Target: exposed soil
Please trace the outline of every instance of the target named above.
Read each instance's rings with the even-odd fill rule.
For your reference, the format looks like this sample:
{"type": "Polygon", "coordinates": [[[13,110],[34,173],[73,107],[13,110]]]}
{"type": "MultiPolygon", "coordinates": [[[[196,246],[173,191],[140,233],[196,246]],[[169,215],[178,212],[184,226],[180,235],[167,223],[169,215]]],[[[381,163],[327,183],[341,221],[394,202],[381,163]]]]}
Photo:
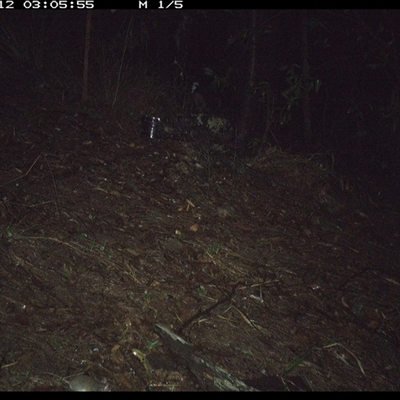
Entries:
{"type": "Polygon", "coordinates": [[[251,159],[239,159],[230,151],[206,141],[149,140],[140,136],[139,127],[126,125],[99,107],[83,109],[58,91],[31,87],[16,78],[1,83],[0,158],[0,273],[1,353],[0,390],[66,390],[73,376],[85,374],[105,390],[169,391],[227,389],[229,384],[217,384],[214,374],[221,368],[253,389],[267,390],[399,390],[400,358],[400,273],[397,229],[399,214],[391,208],[380,206],[364,187],[336,176],[309,157],[294,156],[271,147],[251,159]],[[157,333],[156,324],[164,325],[191,345],[194,356],[181,355],[157,333]],[[199,371],[194,364],[201,359],[215,367],[199,371]]]}

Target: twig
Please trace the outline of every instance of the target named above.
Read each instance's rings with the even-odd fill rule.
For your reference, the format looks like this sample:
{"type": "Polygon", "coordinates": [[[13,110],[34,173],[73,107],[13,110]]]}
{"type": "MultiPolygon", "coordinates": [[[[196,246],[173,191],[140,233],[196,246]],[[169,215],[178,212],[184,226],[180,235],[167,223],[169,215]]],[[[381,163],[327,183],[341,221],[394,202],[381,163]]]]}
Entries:
{"type": "Polygon", "coordinates": [[[40,157],[41,157],[42,153],[41,153],[35,160],[29,168],[24,174],[19,176],[19,177],[13,179],[3,185],[0,186],[1,187],[3,187],[9,184],[26,176],[27,176],[40,157]]]}

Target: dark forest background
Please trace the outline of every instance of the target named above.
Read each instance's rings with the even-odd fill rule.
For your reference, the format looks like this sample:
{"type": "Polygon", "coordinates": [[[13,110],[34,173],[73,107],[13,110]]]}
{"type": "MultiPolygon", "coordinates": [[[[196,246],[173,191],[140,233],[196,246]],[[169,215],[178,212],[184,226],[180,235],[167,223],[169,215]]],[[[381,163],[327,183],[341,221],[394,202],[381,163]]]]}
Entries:
{"type": "Polygon", "coordinates": [[[221,117],[230,122],[234,132],[225,143],[228,148],[246,157],[268,146],[278,146],[284,150],[318,155],[328,168],[348,174],[376,176],[396,194],[400,192],[398,180],[400,147],[399,133],[400,101],[399,68],[400,10],[161,10],[110,10],[82,11],[26,10],[0,13],[0,65],[3,85],[14,80],[33,89],[59,92],[64,104],[81,103],[82,107],[106,110],[138,132],[142,115],[153,115],[172,125],[178,118],[195,119],[199,113],[221,117]],[[83,79],[85,44],[88,55],[86,95],[81,93],[86,84],[83,79]],[[90,25],[90,37],[85,36],[90,25]]]}

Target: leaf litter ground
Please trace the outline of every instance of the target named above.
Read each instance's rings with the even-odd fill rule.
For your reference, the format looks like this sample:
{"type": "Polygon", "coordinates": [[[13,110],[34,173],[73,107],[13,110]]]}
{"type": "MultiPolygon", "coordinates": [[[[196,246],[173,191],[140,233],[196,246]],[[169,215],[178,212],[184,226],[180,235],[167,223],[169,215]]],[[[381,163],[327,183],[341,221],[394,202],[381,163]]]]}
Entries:
{"type": "Polygon", "coordinates": [[[160,323],[190,344],[195,356],[224,371],[257,390],[399,390],[400,276],[396,209],[381,205],[357,183],[335,175],[309,157],[294,156],[271,147],[249,159],[241,159],[206,140],[197,142],[145,140],[138,131],[98,109],[81,110],[43,93],[8,92],[3,92],[1,136],[0,231],[1,390],[67,390],[73,377],[85,374],[107,391],[131,390],[169,391],[227,389],[218,384],[211,370],[197,372],[189,358],[180,357],[154,329],[160,323]]]}

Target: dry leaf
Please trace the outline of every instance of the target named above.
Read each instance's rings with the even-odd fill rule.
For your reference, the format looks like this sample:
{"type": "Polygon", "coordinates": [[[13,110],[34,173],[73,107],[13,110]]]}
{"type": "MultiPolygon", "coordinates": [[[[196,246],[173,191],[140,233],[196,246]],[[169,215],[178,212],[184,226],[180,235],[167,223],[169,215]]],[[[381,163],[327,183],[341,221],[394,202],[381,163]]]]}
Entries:
{"type": "Polygon", "coordinates": [[[197,232],[199,228],[199,225],[197,224],[192,225],[189,229],[189,230],[193,232],[197,232]]]}

